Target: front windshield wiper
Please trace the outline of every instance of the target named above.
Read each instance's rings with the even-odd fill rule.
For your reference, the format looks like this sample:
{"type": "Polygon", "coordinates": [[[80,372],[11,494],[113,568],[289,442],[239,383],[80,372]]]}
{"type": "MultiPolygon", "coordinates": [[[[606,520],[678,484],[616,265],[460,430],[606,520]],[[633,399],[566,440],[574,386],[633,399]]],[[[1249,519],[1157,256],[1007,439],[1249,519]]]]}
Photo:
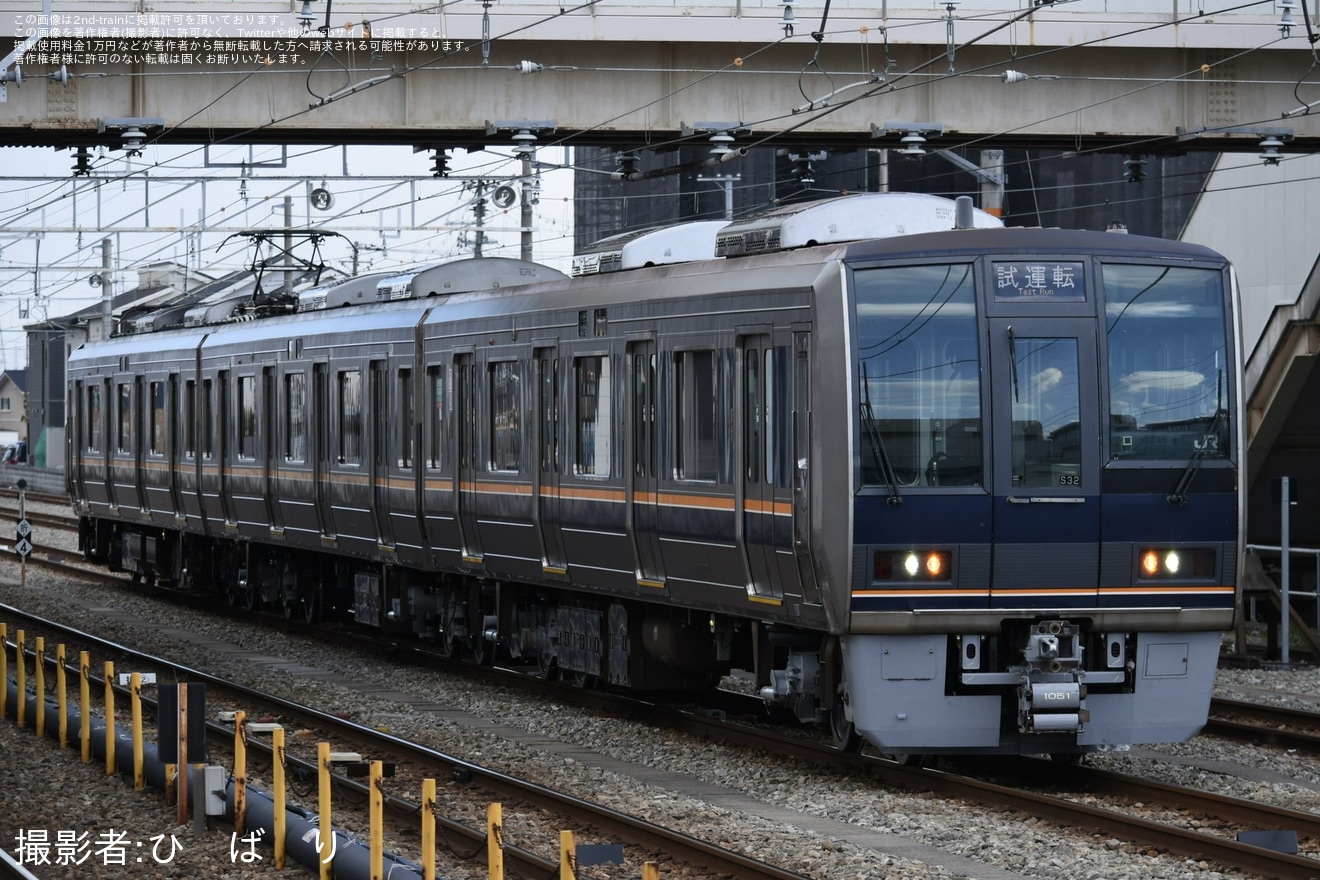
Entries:
{"type": "Polygon", "coordinates": [[[1213,439],[1215,448],[1218,448],[1218,434],[1221,426],[1227,418],[1227,410],[1222,404],[1223,372],[1221,368],[1218,375],[1217,390],[1217,408],[1202,437],[1201,441],[1190,458],[1175,489],[1166,499],[1168,503],[1180,506],[1187,504],[1187,493],[1201,463],[1209,453],[1213,439]]]}
{"type": "Polygon", "coordinates": [[[895,507],[903,502],[899,493],[897,477],[890,459],[881,433],[878,428],[874,417],[870,396],[870,389],[866,363],[862,360],[861,367],[862,375],[863,399],[860,407],[864,433],[868,443],[872,457],[883,478],[890,493],[888,504],[895,507]]]}
{"type": "Polygon", "coordinates": [[[1010,365],[1010,369],[1014,401],[1015,403],[1019,402],[1019,383],[1016,356],[1016,352],[1015,337],[1013,327],[1009,324],[1007,331],[1009,343],[1010,365]]]}

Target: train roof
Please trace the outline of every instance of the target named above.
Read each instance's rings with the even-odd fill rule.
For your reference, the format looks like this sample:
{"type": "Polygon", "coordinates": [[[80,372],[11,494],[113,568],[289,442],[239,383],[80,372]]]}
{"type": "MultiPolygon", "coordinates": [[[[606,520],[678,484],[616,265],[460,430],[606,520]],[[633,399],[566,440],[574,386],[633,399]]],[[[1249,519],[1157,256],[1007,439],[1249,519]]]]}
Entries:
{"type": "Polygon", "coordinates": [[[1035,227],[1004,227],[955,230],[852,243],[847,246],[846,257],[849,261],[870,258],[880,259],[909,254],[915,258],[959,252],[1019,254],[1041,248],[1079,253],[1128,253],[1134,256],[1147,255],[1223,262],[1227,258],[1203,245],[1161,238],[1101,231],[1035,227]]]}
{"type": "Polygon", "coordinates": [[[1002,227],[1002,220],[988,212],[972,208],[968,199],[969,216],[959,221],[956,200],[926,194],[886,192],[848,195],[804,203],[785,205],[728,225],[718,234],[716,254],[731,257],[850,241],[909,236],[921,233],[952,230],[960,222],[976,228],[1002,227]]]}
{"type": "Polygon", "coordinates": [[[545,281],[567,279],[565,274],[550,267],[532,261],[502,257],[472,257],[440,264],[416,272],[411,278],[411,296],[417,299],[462,292],[528,285],[545,281]]]}
{"type": "Polygon", "coordinates": [[[604,273],[689,261],[708,260],[716,257],[716,239],[719,232],[729,224],[727,220],[710,220],[683,223],[622,233],[599,240],[573,257],[572,272],[574,276],[604,273]]]}

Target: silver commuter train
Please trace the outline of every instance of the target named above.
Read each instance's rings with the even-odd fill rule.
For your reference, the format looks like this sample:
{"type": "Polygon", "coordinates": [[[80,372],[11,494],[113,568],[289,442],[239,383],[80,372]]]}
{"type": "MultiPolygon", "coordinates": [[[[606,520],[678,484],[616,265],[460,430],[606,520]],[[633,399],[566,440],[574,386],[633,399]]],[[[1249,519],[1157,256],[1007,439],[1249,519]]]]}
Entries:
{"type": "Polygon", "coordinates": [[[732,668],[750,670],[767,700],[830,727],[841,748],[870,743],[891,754],[1080,752],[1193,737],[1205,721],[1222,630],[1231,628],[1241,552],[1241,430],[1236,288],[1228,262],[1203,247],[1111,233],[1005,228],[979,211],[954,223],[953,203],[930,196],[857,196],[731,225],[718,236],[721,258],[103,341],[80,348],[69,360],[69,480],[86,556],[132,574],[223,593],[233,602],[415,635],[482,662],[499,653],[583,683],[647,689],[708,688],[732,668]]]}

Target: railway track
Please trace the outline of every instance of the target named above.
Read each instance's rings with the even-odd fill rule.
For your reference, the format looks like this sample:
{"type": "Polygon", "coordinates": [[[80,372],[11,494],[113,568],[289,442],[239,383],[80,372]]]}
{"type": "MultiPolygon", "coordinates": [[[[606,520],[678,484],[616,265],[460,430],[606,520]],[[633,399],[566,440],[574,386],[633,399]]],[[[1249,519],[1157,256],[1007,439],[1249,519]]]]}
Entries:
{"type": "Polygon", "coordinates": [[[1244,701],[1215,698],[1211,706],[1211,717],[1204,730],[1208,734],[1249,742],[1263,743],[1320,756],[1320,736],[1314,732],[1320,729],[1320,713],[1244,701]]]}
{"type": "MultiPolygon", "coordinates": [[[[1041,762],[1021,762],[1014,775],[1029,781],[1044,774],[1052,791],[1030,790],[1017,782],[1004,785],[967,775],[905,767],[880,758],[840,754],[825,744],[720,719],[717,713],[704,710],[677,712],[668,707],[562,685],[558,696],[595,712],[614,713],[713,739],[769,751],[793,761],[810,763],[849,773],[864,772],[881,784],[965,801],[991,809],[1011,809],[1047,819],[1063,827],[1095,830],[1125,841],[1195,856],[1257,876],[1310,877],[1320,873],[1320,861],[1260,849],[1231,839],[1233,828],[1297,830],[1299,838],[1320,841],[1320,827],[1312,814],[1280,809],[1080,767],[1065,768],[1041,762]],[[1079,795],[1120,798],[1125,805],[1139,800],[1147,808],[1158,805],[1171,812],[1194,813],[1219,830],[1217,834],[1191,831],[1163,822],[1140,818],[1124,807],[1105,808],[1076,801],[1079,795]]],[[[525,799],[530,795],[498,774],[489,777],[463,761],[385,738],[363,749],[397,755],[411,764],[430,764],[438,777],[459,774],[482,782],[492,778],[492,796],[525,799]]],[[[581,821],[632,841],[637,830],[608,810],[604,815],[584,815],[581,821]]],[[[492,668],[468,666],[464,672],[514,686],[527,677],[492,668]]],[[[342,739],[363,735],[361,727],[329,716],[322,720],[342,739]]],[[[270,702],[268,711],[282,715],[303,709],[270,702]]],[[[243,695],[244,706],[258,705],[259,694],[243,695]]],[[[745,865],[731,872],[752,877],[745,865]]],[[[17,609],[0,609],[7,615],[19,616],[17,609]]],[[[656,842],[649,845],[667,848],[669,843],[656,842]]]]}
{"type": "MultiPolygon", "coordinates": [[[[622,839],[638,847],[719,874],[730,874],[755,880],[802,880],[799,874],[628,815],[372,729],[356,722],[291,701],[32,615],[10,606],[0,606],[0,615],[29,629],[29,643],[41,632],[49,645],[60,640],[74,653],[83,650],[115,655],[118,669],[130,662],[136,671],[154,671],[173,680],[206,683],[209,703],[230,702],[251,712],[276,714],[286,725],[314,731],[316,735],[331,739],[340,747],[359,748],[362,753],[407,762],[414,775],[449,780],[487,792],[493,800],[513,800],[562,817],[566,827],[588,827],[609,838],[622,839]]],[[[505,852],[517,871],[547,874],[556,870],[558,864],[522,851],[505,852]]],[[[485,846],[485,829],[472,829],[450,819],[441,825],[446,835],[462,837],[475,848],[485,846]]],[[[394,797],[395,808],[412,816],[419,806],[394,797]]],[[[212,730],[222,744],[233,739],[232,728],[216,727],[212,730]]]]}
{"type": "MultiPolygon", "coordinates": [[[[873,758],[841,755],[826,745],[718,720],[718,712],[703,710],[674,713],[673,708],[629,701],[609,694],[560,685],[557,698],[597,711],[641,718],[654,725],[680,728],[696,735],[773,751],[791,758],[851,773],[861,770],[886,785],[962,799],[988,807],[1021,810],[1067,826],[1095,828],[1120,839],[1196,856],[1263,876],[1314,876],[1320,873],[1320,862],[1303,857],[1280,856],[1231,840],[1233,828],[1276,828],[1296,830],[1302,840],[1320,841],[1320,831],[1309,813],[1278,811],[1255,803],[1239,802],[1093,770],[1045,765],[1052,784],[1067,780],[1063,799],[1049,793],[1024,791],[1016,784],[980,789],[975,782],[954,784],[946,774],[935,774],[873,758]],[[1150,805],[1164,804],[1169,811],[1195,812],[1220,829],[1219,834],[1184,833],[1158,821],[1148,825],[1116,809],[1087,814],[1088,805],[1063,806],[1058,802],[1080,793],[1129,798],[1150,805]]],[[[1305,728],[1316,729],[1314,714],[1217,699],[1208,733],[1293,748],[1315,747],[1305,728]]],[[[487,677],[493,682],[545,692],[549,682],[526,683],[526,675],[460,663],[465,675],[487,677]]],[[[125,586],[126,578],[74,566],[57,558],[37,563],[60,567],[64,573],[125,586]]],[[[442,662],[410,642],[386,646],[391,654],[415,654],[412,662],[442,662]]],[[[1025,763],[1021,772],[1025,780],[1040,772],[1025,763]]],[[[375,645],[380,638],[363,639],[361,645],[375,645]]],[[[337,641],[346,638],[342,632],[331,637],[337,641]]]]}

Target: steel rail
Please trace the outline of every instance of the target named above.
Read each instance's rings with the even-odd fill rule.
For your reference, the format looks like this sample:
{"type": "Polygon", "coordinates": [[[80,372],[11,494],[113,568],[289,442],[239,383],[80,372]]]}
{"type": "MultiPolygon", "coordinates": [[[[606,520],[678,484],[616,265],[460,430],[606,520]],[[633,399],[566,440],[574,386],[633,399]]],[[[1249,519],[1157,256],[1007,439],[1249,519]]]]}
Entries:
{"type": "Polygon", "coordinates": [[[0,604],[0,612],[102,647],[144,663],[170,669],[189,680],[205,683],[359,739],[376,742],[397,754],[405,755],[423,764],[446,767],[452,775],[465,777],[492,793],[515,798],[539,808],[581,817],[604,834],[618,835],[650,850],[664,852],[676,860],[704,866],[713,872],[757,880],[806,880],[802,874],[770,865],[687,835],[594,803],[557,792],[542,786],[388,734],[343,718],[153,655],[26,612],[12,606],[0,604]]]}
{"type": "MultiPolygon", "coordinates": [[[[984,805],[1023,811],[1073,829],[1080,827],[1102,830],[1126,840],[1218,862],[1252,874],[1284,878],[1320,877],[1320,860],[1284,854],[1206,833],[1189,831],[1165,824],[1052,796],[1001,786],[969,777],[898,764],[882,758],[843,754],[818,742],[718,720],[700,712],[675,712],[672,707],[630,699],[623,710],[619,696],[540,681],[535,685],[542,694],[548,690],[570,697],[577,703],[661,726],[676,727],[723,741],[771,751],[784,757],[847,771],[860,768],[889,785],[929,792],[984,805]]],[[[1125,797],[1170,805],[1174,808],[1198,800],[1200,808],[1229,822],[1243,822],[1258,828],[1267,815],[1285,827],[1304,828],[1314,827],[1309,814],[1256,804],[1226,802],[1211,795],[1115,774],[1115,782],[1096,775],[1091,783],[1098,787],[1117,786],[1125,797]]],[[[1066,773],[1091,773],[1090,768],[1064,768],[1050,763],[1056,781],[1066,773]]],[[[475,675],[500,675],[499,671],[481,667],[468,667],[475,675]]],[[[498,776],[481,779],[493,788],[502,784],[498,776]]],[[[517,789],[498,789],[536,803],[517,789]]],[[[118,585],[126,584],[122,578],[113,578],[118,585]]],[[[503,674],[527,680],[526,675],[503,674]]],[[[592,822],[606,828],[604,819],[592,822]]],[[[331,723],[346,723],[331,716],[331,723]]]]}

